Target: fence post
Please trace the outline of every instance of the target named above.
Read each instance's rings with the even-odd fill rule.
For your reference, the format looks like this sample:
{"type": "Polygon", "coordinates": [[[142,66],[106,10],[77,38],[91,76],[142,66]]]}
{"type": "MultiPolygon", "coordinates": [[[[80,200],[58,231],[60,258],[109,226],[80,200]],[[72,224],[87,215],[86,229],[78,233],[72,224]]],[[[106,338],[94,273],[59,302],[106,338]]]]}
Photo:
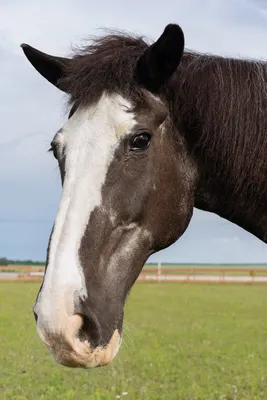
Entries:
{"type": "Polygon", "coordinates": [[[158,283],[160,280],[160,278],[159,278],[161,274],[161,262],[158,262],[158,272],[157,270],[158,276],[158,283]]]}

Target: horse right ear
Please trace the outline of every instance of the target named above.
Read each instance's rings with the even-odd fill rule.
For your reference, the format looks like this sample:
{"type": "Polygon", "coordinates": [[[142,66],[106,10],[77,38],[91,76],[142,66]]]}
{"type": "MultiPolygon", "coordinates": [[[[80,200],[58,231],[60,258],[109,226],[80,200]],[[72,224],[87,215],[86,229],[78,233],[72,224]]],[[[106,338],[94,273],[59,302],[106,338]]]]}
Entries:
{"type": "Polygon", "coordinates": [[[22,43],[21,46],[25,55],[34,68],[46,79],[52,84],[58,88],[58,89],[62,90],[59,81],[64,75],[67,67],[71,60],[67,58],[58,57],[47,54],[40,51],[27,44],[22,43]]]}
{"type": "Polygon", "coordinates": [[[168,24],[157,41],[147,48],[138,61],[136,69],[136,78],[138,82],[148,90],[154,93],[159,93],[164,84],[166,84],[179,65],[184,49],[184,35],[182,29],[176,24],[168,24]]]}

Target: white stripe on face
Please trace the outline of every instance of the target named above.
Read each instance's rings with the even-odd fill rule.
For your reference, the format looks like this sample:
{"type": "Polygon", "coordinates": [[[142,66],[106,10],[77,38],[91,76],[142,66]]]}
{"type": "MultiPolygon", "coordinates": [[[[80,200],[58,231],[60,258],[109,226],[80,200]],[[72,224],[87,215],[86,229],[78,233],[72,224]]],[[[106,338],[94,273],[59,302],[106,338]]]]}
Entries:
{"type": "Polygon", "coordinates": [[[136,123],[133,113],[128,112],[132,105],[117,94],[109,97],[104,94],[96,106],[78,110],[63,127],[58,137],[61,149],[65,154],[65,175],[61,201],[50,244],[49,260],[43,286],[38,298],[35,310],[38,316],[37,328],[41,336],[44,329],[51,333],[67,331],[68,320],[74,312],[74,300],[76,295],[86,297],[86,287],[78,253],[81,241],[92,212],[96,207],[101,205],[101,190],[106,178],[107,171],[122,136],[128,134],[136,123]]]}

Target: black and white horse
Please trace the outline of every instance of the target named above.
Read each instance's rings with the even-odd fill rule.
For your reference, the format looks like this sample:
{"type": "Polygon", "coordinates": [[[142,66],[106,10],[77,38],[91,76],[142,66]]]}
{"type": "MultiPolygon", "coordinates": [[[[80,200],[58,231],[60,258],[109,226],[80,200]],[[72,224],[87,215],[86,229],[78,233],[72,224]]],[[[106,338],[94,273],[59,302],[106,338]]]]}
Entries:
{"type": "Polygon", "coordinates": [[[94,367],[110,363],[117,353],[121,344],[124,306],[128,294],[148,257],[152,254],[170,245],[184,233],[190,221],[194,207],[213,212],[237,224],[265,242],[267,226],[267,114],[267,67],[265,63],[252,60],[239,60],[185,51],[183,30],[177,25],[169,24],[155,43],[148,44],[143,38],[120,34],[113,34],[98,38],[71,58],[53,57],[25,44],[21,45],[25,55],[38,72],[52,84],[69,95],[70,112],[68,120],[52,139],[51,148],[58,162],[62,180],[62,197],[48,246],[46,272],[34,308],[38,333],[58,363],[71,367],[94,367]]]}

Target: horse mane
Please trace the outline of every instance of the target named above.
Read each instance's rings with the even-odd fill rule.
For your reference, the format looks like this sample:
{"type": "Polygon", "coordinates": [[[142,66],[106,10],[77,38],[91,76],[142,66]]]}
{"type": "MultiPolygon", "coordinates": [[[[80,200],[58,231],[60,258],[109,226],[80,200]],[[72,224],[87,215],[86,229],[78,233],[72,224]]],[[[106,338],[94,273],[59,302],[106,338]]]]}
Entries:
{"type": "MultiPolygon", "coordinates": [[[[225,57],[200,53],[186,50],[179,66],[166,90],[174,120],[185,134],[187,142],[192,145],[196,153],[201,153],[201,159],[213,180],[220,177],[225,183],[223,190],[231,187],[231,193],[238,193],[239,202],[246,198],[248,202],[247,206],[252,207],[253,201],[263,198],[263,192],[267,196],[266,174],[267,168],[267,88],[266,65],[263,61],[225,57]],[[254,183],[255,189],[250,189],[254,183]]],[[[140,95],[140,91],[134,80],[134,72],[137,61],[149,44],[143,37],[117,32],[105,36],[91,38],[91,43],[76,50],[65,76],[61,80],[61,85],[70,96],[70,104],[87,104],[96,102],[104,91],[111,93],[119,93],[131,97],[140,95]]]]}
{"type": "Polygon", "coordinates": [[[65,75],[60,81],[60,85],[69,95],[69,104],[79,104],[86,105],[97,102],[105,90],[106,93],[118,93],[133,97],[140,95],[140,91],[134,81],[134,72],[136,64],[139,58],[148,46],[148,44],[143,37],[131,35],[124,32],[116,31],[112,31],[111,33],[104,36],[89,38],[91,43],[81,47],[76,47],[70,63],[65,71],[65,75]]]}
{"type": "MultiPolygon", "coordinates": [[[[216,187],[217,191],[232,193],[236,198],[236,208],[242,204],[253,212],[253,206],[261,204],[263,197],[267,198],[266,176],[267,170],[267,64],[260,60],[232,58],[190,52],[186,52],[180,66],[177,71],[171,86],[176,92],[174,97],[174,111],[176,118],[183,122],[187,142],[190,143],[196,154],[199,154],[207,174],[206,178],[213,181],[213,188],[217,180],[224,185],[220,188],[216,187]]],[[[233,204],[229,198],[229,207],[233,204]]]]}

